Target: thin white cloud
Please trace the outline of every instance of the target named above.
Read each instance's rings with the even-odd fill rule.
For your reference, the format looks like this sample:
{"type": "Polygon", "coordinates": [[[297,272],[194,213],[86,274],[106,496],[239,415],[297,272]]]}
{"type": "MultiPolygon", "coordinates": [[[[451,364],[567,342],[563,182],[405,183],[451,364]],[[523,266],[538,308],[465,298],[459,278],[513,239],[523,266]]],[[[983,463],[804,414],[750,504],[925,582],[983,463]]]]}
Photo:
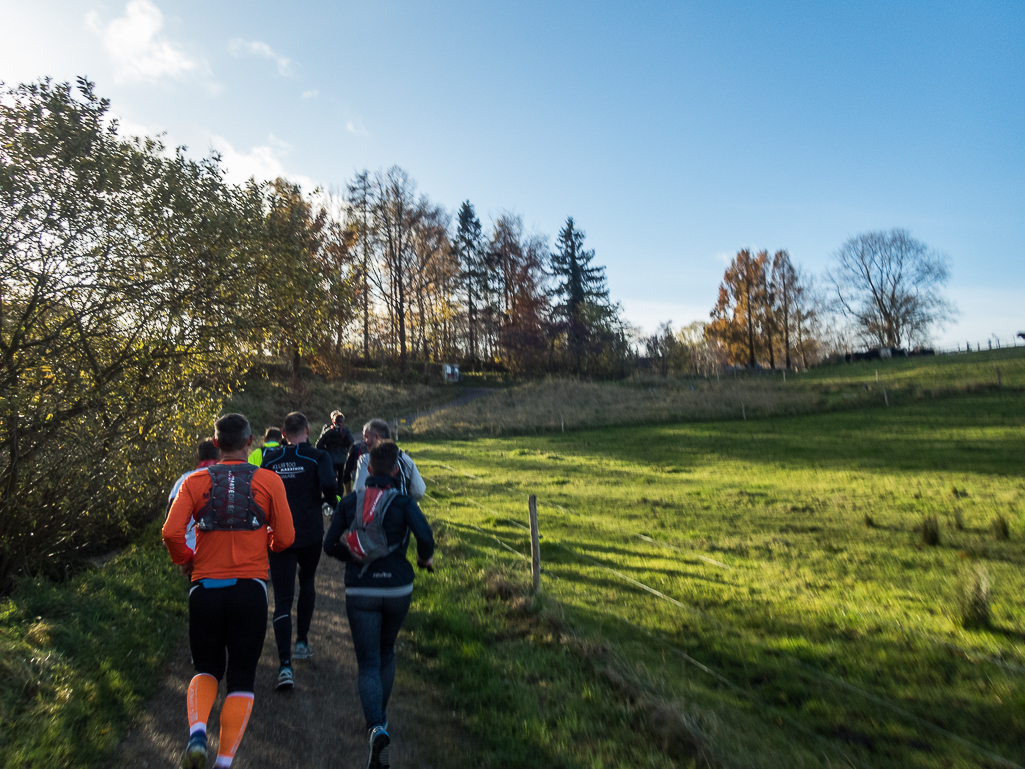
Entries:
{"type": "Polygon", "coordinates": [[[270,144],[256,146],[245,152],[238,150],[225,138],[217,135],[211,135],[210,140],[211,147],[221,156],[226,179],[231,183],[242,184],[253,178],[259,181],[269,181],[282,177],[299,185],[306,194],[310,193],[318,186],[314,180],[307,176],[291,173],[286,170],[282,155],[289,151],[290,145],[271,135],[268,140],[270,144]]]}
{"type": "Polygon", "coordinates": [[[369,133],[361,121],[348,120],[346,124],[347,130],[354,135],[359,136],[369,136],[369,133]]]}
{"type": "Polygon", "coordinates": [[[268,135],[268,142],[279,150],[285,153],[289,152],[294,148],[291,144],[279,138],[272,133],[268,135]]]}
{"type": "Polygon", "coordinates": [[[163,148],[157,153],[165,158],[170,159],[175,158],[176,148],[168,145],[165,131],[124,119],[120,115],[111,112],[106,114],[106,122],[108,126],[116,121],[117,125],[117,133],[120,138],[125,139],[137,138],[141,140],[152,139],[160,143],[163,148]]]}
{"type": "Polygon", "coordinates": [[[734,258],[735,254],[727,252],[720,252],[716,254],[715,253],[714,258],[722,263],[727,266],[730,266],[734,258]]]}
{"type": "Polygon", "coordinates": [[[108,126],[115,121],[117,122],[117,132],[120,137],[125,138],[131,137],[148,138],[159,138],[160,131],[152,129],[142,124],[126,120],[118,114],[109,111],[106,116],[106,122],[108,126]]]}
{"type": "Polygon", "coordinates": [[[160,32],[164,25],[163,15],[159,8],[149,0],[131,0],[127,3],[125,15],[104,25],[95,11],[88,13],[87,20],[89,27],[101,37],[105,50],[115,66],[115,79],[124,82],[154,82],[164,78],[179,78],[189,75],[208,75],[208,68],[204,61],[191,56],[179,45],[165,38],[160,32]]]}
{"type": "Polygon", "coordinates": [[[233,38],[229,44],[229,51],[236,56],[257,56],[274,62],[280,75],[289,77],[292,73],[292,63],[290,59],[276,52],[266,43],[259,41],[245,41],[240,38],[233,38]]]}
{"type": "Polygon", "coordinates": [[[311,89],[303,92],[301,97],[304,99],[313,99],[319,96],[319,89],[311,89]]]}

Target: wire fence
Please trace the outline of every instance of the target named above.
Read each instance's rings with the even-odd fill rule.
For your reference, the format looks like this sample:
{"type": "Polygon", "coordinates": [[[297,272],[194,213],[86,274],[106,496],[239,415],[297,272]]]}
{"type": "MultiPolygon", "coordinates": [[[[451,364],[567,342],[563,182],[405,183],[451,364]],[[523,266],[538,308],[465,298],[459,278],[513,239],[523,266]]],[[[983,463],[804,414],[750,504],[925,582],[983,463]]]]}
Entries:
{"type": "Polygon", "coordinates": [[[999,336],[994,334],[984,341],[972,341],[966,339],[964,343],[957,342],[953,348],[933,348],[936,354],[946,355],[988,351],[1017,347],[1025,347],[1025,331],[1021,331],[1014,334],[999,336]]]}
{"type": "MultiPolygon", "coordinates": [[[[778,649],[772,648],[773,653],[789,660],[820,680],[859,696],[937,735],[950,740],[996,765],[1014,769],[1025,769],[1020,765],[896,704],[778,649]]],[[[665,639],[642,627],[633,626],[688,663],[693,665],[777,717],[781,718],[802,733],[829,747],[853,765],[867,767],[833,742],[750,691],[725,677],[719,672],[691,657],[665,639]]],[[[751,635],[751,631],[725,622],[690,604],[683,602],[623,573],[618,570],[555,539],[549,534],[546,538],[546,546],[559,548],[590,565],[610,573],[629,584],[681,609],[695,614],[721,628],[745,637],[751,645],[767,647],[767,642],[751,635]]],[[[520,529],[529,529],[524,524],[435,479],[423,476],[425,480],[445,489],[465,501],[520,529]]],[[[505,550],[521,558],[529,560],[529,556],[495,534],[475,525],[451,521],[443,518],[447,523],[471,529],[493,541],[505,550]]],[[[656,546],[678,551],[678,549],[641,534],[622,530],[623,534],[634,536],[656,546]]],[[[438,467],[457,473],[483,484],[483,479],[439,462],[438,467]]],[[[730,568],[727,564],[689,552],[685,554],[720,567],[730,568]]],[[[964,649],[940,641],[937,645],[951,647],[970,658],[975,650],[964,649]]],[[[539,504],[570,514],[566,508],[539,500],[539,504]]],[[[1019,673],[1021,669],[1013,665],[999,665],[1009,674],[1019,673]]],[[[980,654],[976,658],[988,662],[997,661],[988,655],[980,654]]],[[[499,489],[509,495],[522,496],[509,489],[499,489]]],[[[433,503],[441,503],[427,495],[433,503]]]]}

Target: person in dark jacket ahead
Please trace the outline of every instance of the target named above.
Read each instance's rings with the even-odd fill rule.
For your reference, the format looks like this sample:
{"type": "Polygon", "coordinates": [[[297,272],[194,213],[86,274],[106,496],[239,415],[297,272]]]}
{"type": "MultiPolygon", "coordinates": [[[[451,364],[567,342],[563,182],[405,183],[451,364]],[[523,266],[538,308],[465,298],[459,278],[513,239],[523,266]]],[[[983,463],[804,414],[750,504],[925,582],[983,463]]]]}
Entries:
{"type": "Polygon", "coordinates": [[[324,544],[324,552],[347,563],[345,573],[346,609],[358,664],[358,689],[369,734],[370,750],[369,769],[387,769],[390,765],[386,709],[395,676],[395,642],[410,605],[415,573],[406,556],[410,531],[417,539],[417,563],[420,568],[433,569],[434,540],[432,530],[414,499],[402,494],[395,496],[385,510],[382,523],[389,547],[396,548],[383,557],[362,565],[354,562],[344,538],[359,511],[367,521],[373,514],[384,491],[391,488],[398,469],[399,449],[392,441],[382,440],[369,452],[370,474],[364,492],[350,494],[343,498],[331,522],[324,544]],[[364,510],[357,511],[357,502],[362,502],[364,510]]]}
{"type": "Polygon", "coordinates": [[[275,597],[273,625],[280,661],[277,690],[291,689],[294,682],[292,659],[301,660],[313,658],[313,651],[308,639],[315,603],[315,574],[320,558],[324,528],[322,507],[325,502],[334,507],[338,499],[336,478],[331,458],[327,452],[316,449],[309,444],[309,424],[303,413],[293,412],[286,416],[282,426],[282,432],[289,445],[269,449],[263,454],[262,467],[274,471],[284,483],[295,530],[295,543],[283,552],[270,554],[270,571],[275,597]],[[297,618],[296,641],[293,653],[291,614],[298,567],[299,592],[296,610],[297,618]]]}
{"type": "Polygon", "coordinates": [[[325,425],[316,444],[316,448],[328,452],[331,456],[338,479],[339,488],[342,488],[342,475],[349,451],[354,443],[354,438],[345,423],[345,416],[340,410],[336,410],[331,413],[331,424],[325,425]]]}

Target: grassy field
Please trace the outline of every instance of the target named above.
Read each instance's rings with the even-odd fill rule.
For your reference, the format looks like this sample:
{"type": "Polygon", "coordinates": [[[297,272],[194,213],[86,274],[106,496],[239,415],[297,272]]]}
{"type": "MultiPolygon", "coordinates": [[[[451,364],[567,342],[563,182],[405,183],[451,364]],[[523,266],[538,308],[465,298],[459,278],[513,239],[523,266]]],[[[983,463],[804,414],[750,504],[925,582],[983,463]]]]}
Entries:
{"type": "MultiPolygon", "coordinates": [[[[400,642],[399,678],[458,715],[481,754],[451,757],[446,765],[484,767],[1011,767],[1025,765],[1025,479],[1025,348],[985,353],[825,367],[797,375],[765,374],[715,382],[642,378],[622,383],[547,382],[510,388],[439,416],[431,435],[482,436],[475,440],[404,441],[429,481],[423,508],[438,529],[438,572],[419,578],[414,611],[400,642]],[[545,573],[542,597],[528,594],[526,494],[538,495],[545,573]],[[959,597],[982,567],[990,587],[989,623],[964,628],[959,597]],[[939,543],[922,542],[923,520],[937,520],[939,543]]],[[[155,529],[104,566],[58,584],[28,579],[0,603],[0,768],[103,766],[183,638],[186,594],[155,529]]],[[[396,417],[455,399],[459,388],[320,383],[300,394],[314,424],[340,405],[355,428],[370,416],[396,417]]],[[[258,431],[291,408],[284,384],[254,379],[227,406],[249,414],[258,431]]]]}
{"type": "Polygon", "coordinates": [[[415,421],[411,431],[421,439],[543,434],[609,426],[773,417],[831,410],[850,410],[1004,388],[1025,389],[1025,346],[977,353],[919,358],[902,358],[818,367],[805,372],[733,372],[710,378],[665,378],[643,373],[623,381],[597,382],[574,379],[550,379],[506,388],[468,404],[443,409],[415,421]]]}
{"type": "Polygon", "coordinates": [[[890,384],[895,387],[912,386],[924,389],[932,388],[948,390],[1001,384],[1005,386],[1020,388],[1025,387],[1025,345],[988,351],[926,357],[897,358],[817,367],[793,376],[794,381],[809,384],[823,384],[832,386],[875,384],[878,371],[880,385],[890,384]]]}
{"type": "MultiPolygon", "coordinates": [[[[447,685],[450,699],[491,752],[479,766],[577,766],[640,765],[950,767],[1025,764],[1024,638],[1025,400],[1019,390],[908,399],[903,405],[782,418],[616,429],[536,437],[408,444],[429,484],[424,510],[439,526],[443,543],[437,574],[423,582],[422,599],[430,610],[415,622],[409,653],[447,685]],[[544,570],[544,600],[526,597],[526,494],[539,496],[544,570]],[[991,625],[976,630],[962,627],[958,596],[982,567],[991,585],[991,625]],[[926,516],[938,517],[939,544],[923,545],[920,526],[926,516]],[[993,519],[1007,520],[1010,539],[995,536],[993,519]]],[[[929,375],[907,374],[917,388],[929,375]]]]}
{"type": "Polygon", "coordinates": [[[64,583],[25,579],[10,597],[0,601],[0,768],[9,769],[107,766],[126,728],[140,712],[146,699],[155,692],[167,659],[179,649],[185,632],[187,584],[160,545],[159,524],[155,523],[137,543],[100,568],[82,574],[64,583]]]}

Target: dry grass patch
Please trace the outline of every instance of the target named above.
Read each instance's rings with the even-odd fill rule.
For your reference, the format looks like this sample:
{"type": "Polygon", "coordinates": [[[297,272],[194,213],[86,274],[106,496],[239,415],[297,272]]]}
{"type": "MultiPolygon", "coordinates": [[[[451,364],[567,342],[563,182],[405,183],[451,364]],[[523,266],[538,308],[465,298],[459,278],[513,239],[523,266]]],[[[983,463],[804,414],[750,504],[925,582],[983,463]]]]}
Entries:
{"type": "Polygon", "coordinates": [[[568,379],[550,379],[503,390],[464,405],[445,408],[415,421],[411,429],[417,438],[440,437],[470,438],[487,435],[516,435],[632,424],[750,418],[811,412],[816,405],[816,396],[807,390],[758,381],[739,381],[735,383],[693,382],[667,380],[660,386],[637,386],[628,382],[591,382],[568,379]]]}

